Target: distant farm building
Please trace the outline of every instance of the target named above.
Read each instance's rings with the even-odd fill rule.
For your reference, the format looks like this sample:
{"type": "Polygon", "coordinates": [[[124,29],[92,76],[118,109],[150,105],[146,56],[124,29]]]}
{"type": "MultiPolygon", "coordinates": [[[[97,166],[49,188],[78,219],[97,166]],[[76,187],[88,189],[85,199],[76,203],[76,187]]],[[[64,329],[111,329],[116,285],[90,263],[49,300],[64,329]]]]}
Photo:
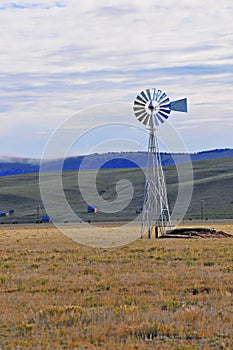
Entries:
{"type": "Polygon", "coordinates": [[[11,209],[7,212],[3,211],[0,211],[0,217],[6,217],[4,216],[14,215],[14,211],[15,210],[11,209]]]}
{"type": "Polygon", "coordinates": [[[97,213],[98,210],[96,206],[94,206],[88,205],[87,210],[88,213],[97,213]]]}
{"type": "Polygon", "coordinates": [[[41,216],[40,222],[42,223],[47,222],[51,222],[52,221],[50,216],[46,215],[42,215],[44,216],[41,216]]]}

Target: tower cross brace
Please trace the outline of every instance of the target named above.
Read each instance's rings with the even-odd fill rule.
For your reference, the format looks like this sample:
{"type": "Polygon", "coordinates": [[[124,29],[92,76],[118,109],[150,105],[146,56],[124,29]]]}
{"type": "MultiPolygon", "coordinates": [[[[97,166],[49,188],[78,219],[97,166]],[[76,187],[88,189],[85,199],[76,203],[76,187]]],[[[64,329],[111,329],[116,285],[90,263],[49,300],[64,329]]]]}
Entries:
{"type": "MultiPolygon", "coordinates": [[[[148,150],[148,154],[146,174],[146,179],[144,193],[144,198],[142,216],[142,223],[141,236],[142,238],[146,232],[149,238],[151,238],[153,234],[157,237],[166,234],[166,229],[169,228],[171,229],[171,222],[168,203],[165,178],[163,171],[161,158],[159,148],[158,140],[155,127],[154,125],[153,118],[151,118],[150,133],[149,137],[148,150]]],[[[153,109],[151,109],[151,113],[153,114],[153,109]]]]}

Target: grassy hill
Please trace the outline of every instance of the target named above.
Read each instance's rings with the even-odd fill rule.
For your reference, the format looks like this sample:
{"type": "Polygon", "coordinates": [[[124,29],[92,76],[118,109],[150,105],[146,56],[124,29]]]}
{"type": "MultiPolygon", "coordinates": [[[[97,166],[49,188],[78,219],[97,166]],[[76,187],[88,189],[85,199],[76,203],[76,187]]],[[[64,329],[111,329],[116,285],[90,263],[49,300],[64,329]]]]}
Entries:
{"type": "MultiPolygon", "coordinates": [[[[194,176],[194,187],[192,199],[187,213],[185,218],[199,219],[201,214],[201,200],[203,207],[203,218],[233,218],[233,158],[227,158],[225,159],[213,159],[193,162],[194,176]]],[[[136,215],[136,211],[142,207],[144,186],[145,179],[143,171],[139,169],[131,169],[101,169],[98,174],[97,179],[97,189],[100,195],[111,204],[112,200],[116,199],[116,182],[122,179],[127,179],[132,183],[134,190],[134,195],[132,200],[125,210],[119,213],[107,214],[99,212],[96,214],[88,214],[86,211],[87,204],[82,197],[79,189],[77,185],[77,171],[63,171],[63,184],[65,195],[70,206],[79,216],[82,220],[101,221],[123,221],[132,220],[136,215]]],[[[39,175],[35,173],[12,176],[0,177],[0,211],[8,212],[11,208],[15,210],[14,216],[0,217],[0,222],[4,223],[21,222],[36,222],[38,214],[38,205],[40,205],[39,215],[45,215],[39,189],[39,175]]],[[[168,166],[163,168],[166,178],[169,202],[171,210],[174,204],[177,193],[177,174],[175,166],[168,166]]],[[[54,180],[57,172],[47,173],[48,189],[54,180]]],[[[90,184],[89,180],[93,170],[85,170],[86,187],[90,184]]],[[[186,171],[186,164],[180,164],[181,171],[186,171]]],[[[55,202],[54,207],[58,206],[58,201],[55,202]]]]}
{"type": "Polygon", "coordinates": [[[189,212],[191,216],[199,218],[200,208],[200,201],[204,199],[204,217],[211,218],[233,218],[233,159],[218,159],[206,161],[193,162],[194,172],[194,188],[192,200],[189,212]]]}
{"type": "MultiPolygon", "coordinates": [[[[98,154],[98,153],[83,156],[83,155],[68,157],[64,159],[54,159],[44,162],[43,163],[43,171],[48,171],[48,172],[60,170],[61,163],[62,161],[63,171],[69,171],[82,169],[83,170],[99,169],[101,167],[106,169],[111,168],[141,168],[146,167],[147,163],[147,152],[143,151],[139,151],[135,152],[111,152],[98,154]]],[[[167,166],[190,161],[196,161],[227,158],[233,158],[233,149],[224,148],[226,149],[218,149],[198,152],[189,154],[185,153],[167,153],[161,152],[160,154],[163,166],[167,166]]],[[[39,172],[40,168],[40,159],[0,156],[0,176],[4,176],[34,173],[39,172]]]]}

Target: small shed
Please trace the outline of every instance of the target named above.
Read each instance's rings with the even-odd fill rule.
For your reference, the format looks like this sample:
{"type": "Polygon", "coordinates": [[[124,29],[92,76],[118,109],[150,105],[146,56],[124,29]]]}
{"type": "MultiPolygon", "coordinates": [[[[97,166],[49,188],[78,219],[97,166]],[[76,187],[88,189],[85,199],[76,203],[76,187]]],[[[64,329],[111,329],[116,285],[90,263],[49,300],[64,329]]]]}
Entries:
{"type": "Polygon", "coordinates": [[[43,215],[41,218],[41,222],[51,222],[51,220],[50,216],[46,215],[43,215]]]}
{"type": "Polygon", "coordinates": [[[96,206],[88,205],[87,208],[87,212],[90,213],[96,213],[98,210],[96,206]]]}

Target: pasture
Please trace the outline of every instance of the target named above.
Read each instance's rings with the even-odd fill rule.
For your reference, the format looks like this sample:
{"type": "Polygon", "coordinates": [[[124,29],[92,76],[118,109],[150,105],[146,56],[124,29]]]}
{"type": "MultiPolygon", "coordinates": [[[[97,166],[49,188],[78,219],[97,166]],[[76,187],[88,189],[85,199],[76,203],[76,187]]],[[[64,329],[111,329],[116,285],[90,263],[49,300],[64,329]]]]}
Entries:
{"type": "MultiPolygon", "coordinates": [[[[186,350],[205,349],[233,349],[233,240],[229,238],[217,239],[139,239],[122,247],[107,249],[92,248],[78,244],[64,236],[52,225],[2,225],[0,231],[0,292],[1,296],[0,311],[0,349],[7,349],[113,349],[129,350],[134,349],[182,349],[186,350]]],[[[214,224],[214,228],[233,234],[233,225],[229,223],[214,224]]]]}
{"type": "MultiPolygon", "coordinates": [[[[210,160],[193,162],[193,172],[194,178],[192,184],[185,180],[185,173],[188,172],[186,163],[179,165],[179,170],[184,176],[182,184],[184,190],[188,186],[193,185],[193,192],[192,196],[185,218],[195,220],[200,219],[201,215],[209,220],[233,218],[233,163],[231,158],[227,159],[214,159],[210,160]],[[203,203],[203,213],[201,214],[201,203],[203,203]]],[[[92,203],[87,203],[82,196],[78,183],[78,171],[64,171],[62,175],[62,183],[65,197],[68,204],[81,220],[87,222],[90,220],[93,222],[130,222],[135,219],[142,206],[145,180],[145,177],[141,169],[99,169],[96,179],[96,185],[99,196],[110,203],[117,199],[116,185],[120,180],[124,179],[128,180],[132,184],[134,192],[132,200],[124,209],[110,214],[99,211],[96,215],[91,215],[87,213],[87,204],[96,205],[95,198],[92,203]]],[[[0,193],[0,211],[6,212],[10,209],[15,209],[15,214],[10,217],[1,217],[0,222],[4,224],[16,222],[21,223],[35,223],[40,215],[46,215],[46,209],[41,199],[38,173],[33,173],[14,176],[5,176],[1,177],[0,193]],[[38,206],[40,209],[38,213],[38,206]]],[[[59,174],[55,172],[43,173],[42,182],[52,198],[51,211],[51,215],[62,222],[72,220],[72,216],[64,210],[64,204],[61,203],[63,196],[59,195],[55,185],[59,178],[59,174]]],[[[176,166],[165,166],[164,171],[167,184],[168,198],[170,211],[172,211],[177,197],[178,182],[176,166]]],[[[83,170],[83,177],[87,183],[85,188],[89,189],[91,183],[93,183],[93,170],[83,170]]],[[[175,219],[180,219],[179,215],[175,219]]],[[[123,196],[122,201],[126,199],[123,196]]]]}

